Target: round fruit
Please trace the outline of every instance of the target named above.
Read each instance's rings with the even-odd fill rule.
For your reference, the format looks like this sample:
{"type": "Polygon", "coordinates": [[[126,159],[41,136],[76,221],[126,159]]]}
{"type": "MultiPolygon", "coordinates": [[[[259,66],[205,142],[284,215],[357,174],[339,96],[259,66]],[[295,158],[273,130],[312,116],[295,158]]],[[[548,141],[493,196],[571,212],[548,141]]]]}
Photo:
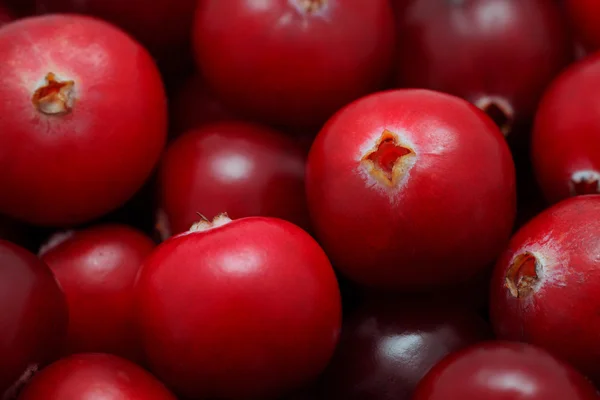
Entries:
{"type": "Polygon", "coordinates": [[[40,251],[40,256],[53,271],[65,293],[69,308],[69,324],[66,348],[67,353],[99,352],[110,353],[140,361],[142,352],[134,322],[134,283],[142,263],[155,246],[152,240],[133,228],[117,225],[103,225],[79,231],[70,231],[54,235],[40,251]]]}
{"type": "Polygon", "coordinates": [[[503,249],[510,235],[515,213],[515,170],[509,149],[501,133],[491,120],[475,107],[460,98],[427,90],[397,90],[370,95],[349,105],[335,115],[319,133],[310,151],[306,179],[308,203],[313,226],[322,245],[336,267],[350,278],[364,285],[382,288],[421,290],[444,284],[449,285],[467,281],[480,273],[503,249]]]}
{"type": "Polygon", "coordinates": [[[600,397],[591,383],[571,366],[557,359],[541,349],[526,344],[506,342],[489,342],[475,345],[447,356],[431,370],[419,384],[413,400],[502,400],[513,399],[542,400],[596,400],[600,397]]]}
{"type": "Polygon", "coordinates": [[[600,306],[600,259],[597,254],[600,246],[600,195],[574,197],[559,203],[535,217],[517,232],[509,244],[508,248],[497,263],[492,282],[490,312],[495,331],[500,339],[526,342],[543,347],[571,363],[581,371],[600,383],[600,372],[597,367],[600,356],[600,346],[597,339],[600,334],[600,317],[598,313],[600,306]]]}
{"type": "Polygon", "coordinates": [[[565,5],[577,38],[584,46],[589,51],[594,51],[600,49],[600,3],[596,0],[565,0],[565,5]]]}
{"type": "Polygon", "coordinates": [[[166,105],[164,89],[154,62],[144,49],[125,34],[107,23],[87,17],[72,15],[51,15],[20,20],[5,26],[0,32],[0,53],[5,61],[0,64],[0,170],[11,172],[0,175],[0,186],[4,192],[0,199],[0,211],[38,225],[70,225],[90,220],[118,207],[136,192],[150,174],[160,155],[166,136],[166,105]]]}
{"type": "Polygon", "coordinates": [[[597,95],[600,90],[600,53],[588,57],[567,69],[548,89],[537,113],[532,141],[532,156],[537,179],[548,201],[555,202],[576,195],[600,193],[600,138],[597,134],[600,130],[600,100],[597,95]]]}
{"type": "Polygon", "coordinates": [[[158,228],[163,238],[186,231],[198,218],[198,212],[210,219],[225,211],[233,218],[253,216],[267,216],[278,217],[291,221],[304,228],[308,228],[309,220],[305,197],[304,181],[305,169],[305,153],[300,145],[291,138],[265,127],[239,122],[223,122],[209,125],[187,132],[170,145],[159,168],[159,201],[158,228]]]}
{"type": "Polygon", "coordinates": [[[483,320],[474,313],[442,303],[406,301],[398,302],[377,302],[367,303],[348,319],[343,328],[339,346],[331,363],[322,380],[324,399],[368,400],[408,400],[416,385],[432,366],[449,353],[490,337],[490,330],[483,320]]]}
{"type": "Polygon", "coordinates": [[[67,326],[68,318],[67,304],[60,287],[49,268],[32,253],[12,243],[0,240],[0,397],[24,373],[29,374],[43,364],[52,360],[62,345],[67,326]]]}
{"type": "Polygon", "coordinates": [[[152,253],[142,268],[137,285],[142,339],[150,364],[163,381],[187,398],[252,399],[277,397],[300,387],[314,378],[325,368],[335,348],[340,330],[341,316],[340,294],[333,270],[324,252],[308,234],[291,223],[275,218],[253,217],[233,221],[221,214],[211,222],[204,220],[196,224],[190,231],[167,240],[152,253]]]}
{"type": "Polygon", "coordinates": [[[58,361],[43,370],[33,378],[31,382],[20,395],[19,400],[56,400],[77,399],[162,400],[176,400],[175,396],[168,391],[156,378],[135,364],[115,356],[103,354],[77,354],[58,361]]]}
{"type": "Polygon", "coordinates": [[[396,82],[401,87],[417,87],[433,89],[460,96],[472,102],[488,113],[501,128],[504,134],[512,133],[514,125],[528,122],[533,116],[543,91],[557,73],[573,59],[573,47],[559,7],[551,0],[464,0],[456,1],[434,0],[402,0],[403,4],[397,7],[398,68],[396,82]]]}
{"type": "Polygon", "coordinates": [[[380,87],[391,71],[394,45],[394,22],[389,0],[229,0],[201,0],[197,11],[193,35],[196,59],[203,74],[221,99],[234,110],[247,117],[260,119],[265,122],[290,126],[309,126],[321,124],[333,113],[349,102],[380,87]]]}

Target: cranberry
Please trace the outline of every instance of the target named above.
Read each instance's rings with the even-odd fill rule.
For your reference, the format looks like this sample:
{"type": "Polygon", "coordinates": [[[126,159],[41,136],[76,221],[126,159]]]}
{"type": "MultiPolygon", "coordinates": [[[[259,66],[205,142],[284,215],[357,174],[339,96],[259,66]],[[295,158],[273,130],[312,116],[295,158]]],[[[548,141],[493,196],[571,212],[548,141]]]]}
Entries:
{"type": "Polygon", "coordinates": [[[573,368],[542,350],[526,344],[506,342],[488,342],[475,345],[449,355],[434,367],[419,384],[413,400],[447,400],[451,399],[472,400],[501,400],[516,399],[539,400],[590,400],[599,398],[593,385],[573,368]]]}
{"type": "Polygon", "coordinates": [[[0,170],[11,172],[0,175],[0,186],[4,192],[0,199],[0,211],[38,225],[70,225],[90,220],[118,207],[137,191],[149,175],[158,159],[166,137],[166,106],[164,90],[159,74],[152,59],[143,48],[124,33],[104,22],[87,17],[71,15],[54,15],[24,19],[10,24],[0,30],[0,53],[7,62],[0,63],[0,107],[2,114],[0,121],[0,170]]]}
{"type": "Polygon", "coordinates": [[[465,98],[483,109],[498,123],[504,134],[510,133],[515,125],[527,122],[534,115],[537,104],[545,88],[551,80],[573,58],[573,48],[559,7],[550,0],[401,0],[402,5],[397,12],[398,62],[397,84],[402,87],[420,87],[443,91],[465,98]]]}
{"type": "Polygon", "coordinates": [[[66,295],[69,308],[69,324],[66,353],[93,352],[106,352],[139,360],[142,352],[133,322],[134,316],[134,283],[139,269],[145,258],[154,249],[154,242],[143,234],[132,228],[119,225],[102,225],[79,231],[71,231],[55,234],[40,251],[40,256],[54,272],[66,295]]]}
{"type": "Polygon", "coordinates": [[[515,172],[509,149],[498,128],[478,109],[460,98],[427,90],[397,90],[370,95],[349,105],[334,116],[317,136],[309,155],[306,180],[308,200],[313,226],[327,253],[342,272],[361,284],[381,288],[420,290],[443,284],[450,285],[470,280],[494,260],[509,238],[515,213],[515,172]]]}
{"type": "Polygon", "coordinates": [[[0,240],[0,328],[0,393],[0,397],[24,373],[29,373],[37,368],[41,364],[48,362],[56,355],[54,349],[61,345],[67,328],[68,314],[66,302],[60,287],[49,268],[32,253],[12,243],[0,240]]]}
{"type": "Polygon", "coordinates": [[[18,400],[51,400],[84,399],[154,400],[176,400],[175,396],[168,391],[159,381],[150,374],[133,363],[112,355],[102,354],[78,354],[58,361],[40,372],[25,389],[18,400]]]}
{"type": "Polygon", "coordinates": [[[476,314],[442,303],[405,301],[406,302],[378,302],[368,302],[347,320],[343,328],[339,346],[322,382],[324,399],[363,400],[408,400],[416,385],[432,366],[449,353],[481,340],[487,340],[490,335],[488,326],[476,314]]]}
{"type": "Polygon", "coordinates": [[[600,139],[597,134],[600,129],[600,99],[597,99],[597,94],[600,89],[600,54],[587,57],[570,67],[553,83],[544,96],[537,114],[532,141],[532,156],[537,178],[548,201],[555,202],[575,195],[600,193],[600,139]]]}
{"type": "Polygon", "coordinates": [[[199,75],[196,75],[186,81],[176,93],[171,102],[171,128],[174,134],[178,135],[188,130],[201,127],[210,123],[226,121],[234,118],[233,114],[224,107],[221,102],[215,97],[207,86],[203,78],[199,75]]]}
{"type": "Polygon", "coordinates": [[[235,0],[225,1],[201,1],[197,11],[193,34],[196,59],[202,72],[216,92],[232,109],[247,117],[274,124],[292,126],[307,126],[318,125],[345,104],[380,87],[391,71],[394,45],[393,14],[388,0],[235,0]]]}
{"type": "Polygon", "coordinates": [[[596,0],[565,0],[565,5],[573,27],[575,31],[578,40],[581,41],[585,49],[589,51],[594,51],[600,49],[600,3],[596,0]]]}
{"type": "Polygon", "coordinates": [[[189,232],[176,236],[161,244],[145,262],[138,280],[138,299],[143,342],[150,364],[162,380],[185,396],[192,398],[249,399],[276,397],[296,388],[316,377],[327,365],[337,342],[341,320],[340,294],[333,270],[324,252],[309,235],[291,223],[275,218],[253,217],[233,221],[221,214],[211,223],[205,220],[198,223],[189,232]]]}
{"type": "Polygon", "coordinates": [[[305,157],[303,149],[291,138],[265,127],[241,122],[225,122],[208,125],[186,133],[175,141],[167,150],[159,171],[159,184],[160,204],[158,228],[163,238],[186,231],[198,218],[198,212],[210,219],[224,211],[233,218],[253,216],[270,216],[284,218],[307,229],[309,220],[304,191],[305,157]]]}
{"type": "Polygon", "coordinates": [[[600,317],[597,311],[600,307],[600,276],[597,272],[600,267],[600,259],[597,255],[600,239],[597,233],[600,229],[600,195],[574,197],[559,203],[538,215],[518,231],[496,265],[491,290],[491,318],[498,337],[502,339],[528,342],[545,348],[565,359],[598,382],[600,378],[597,361],[600,357],[600,348],[597,338],[600,333],[600,317]]]}

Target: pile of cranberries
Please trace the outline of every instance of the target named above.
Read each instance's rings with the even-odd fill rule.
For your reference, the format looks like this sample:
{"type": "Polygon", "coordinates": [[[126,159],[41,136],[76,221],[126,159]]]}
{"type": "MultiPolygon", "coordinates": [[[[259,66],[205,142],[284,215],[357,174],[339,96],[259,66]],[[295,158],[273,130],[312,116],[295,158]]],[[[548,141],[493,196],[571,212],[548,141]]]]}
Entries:
{"type": "Polygon", "coordinates": [[[600,400],[600,44],[600,2],[589,0],[0,0],[0,400],[600,400]]]}

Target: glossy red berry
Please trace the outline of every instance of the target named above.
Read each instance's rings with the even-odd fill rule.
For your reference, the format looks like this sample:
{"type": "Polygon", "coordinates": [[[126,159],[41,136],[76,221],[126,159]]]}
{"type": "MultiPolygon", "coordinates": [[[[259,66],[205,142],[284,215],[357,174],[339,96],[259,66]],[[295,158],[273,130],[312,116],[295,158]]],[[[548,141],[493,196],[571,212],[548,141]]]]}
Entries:
{"type": "Polygon", "coordinates": [[[253,216],[270,216],[286,219],[306,229],[309,225],[304,186],[305,164],[305,153],[300,145],[292,138],[265,127],[241,122],[223,122],[204,126],[186,133],[169,146],[159,169],[159,201],[158,228],[163,238],[186,231],[198,220],[198,212],[210,219],[223,212],[234,218],[253,216]]]}
{"type": "Polygon", "coordinates": [[[420,383],[412,400],[506,400],[513,399],[542,400],[596,400],[600,397],[591,383],[572,367],[541,349],[526,344],[507,342],[489,342],[477,344],[447,356],[430,371],[420,383]]]}
{"type": "Polygon", "coordinates": [[[469,311],[442,303],[405,301],[399,302],[382,302],[378,301],[365,304],[345,322],[339,344],[335,355],[322,380],[323,390],[323,399],[368,400],[409,400],[416,385],[429,369],[449,353],[490,337],[491,330],[481,318],[469,311]]]}
{"type": "Polygon", "coordinates": [[[19,400],[55,400],[78,399],[160,400],[176,400],[175,396],[166,389],[164,385],[149,373],[138,366],[124,359],[111,355],[95,353],[97,354],[78,354],[59,360],[37,374],[19,397],[19,400]]]}
{"type": "Polygon", "coordinates": [[[24,374],[28,375],[53,358],[62,345],[67,328],[68,312],[64,294],[49,268],[32,253],[12,243],[0,240],[0,397],[24,374]]]}
{"type": "Polygon", "coordinates": [[[223,101],[244,116],[270,123],[291,126],[303,126],[318,125],[347,103],[380,87],[391,71],[394,45],[393,14],[388,0],[248,0],[201,0],[197,10],[193,34],[196,59],[202,73],[223,101]]]}
{"type": "Polygon", "coordinates": [[[567,69],[550,87],[544,97],[537,114],[532,140],[532,157],[537,179],[547,200],[554,202],[576,195],[600,193],[600,138],[597,134],[600,130],[600,100],[597,95],[600,90],[600,54],[587,57],[567,69]]]}
{"type": "Polygon", "coordinates": [[[499,130],[488,117],[466,101],[446,94],[425,90],[397,90],[370,95],[349,105],[334,116],[317,136],[309,155],[306,180],[308,201],[313,227],[325,250],[339,270],[360,284],[381,288],[420,290],[442,285],[452,285],[469,280],[486,268],[503,249],[510,235],[515,214],[515,170],[509,149],[499,130]]]}
{"type": "Polygon", "coordinates": [[[211,222],[201,221],[190,231],[167,240],[152,253],[143,266],[137,286],[142,339],[150,364],[159,377],[180,394],[188,398],[253,399],[277,397],[308,383],[326,367],[337,342],[341,320],[340,295],[334,272],[324,252],[308,234],[294,225],[280,219],[257,217],[233,220],[221,215],[211,222]]]}
{"type": "Polygon", "coordinates": [[[134,320],[134,284],[139,270],[146,256],[151,253],[155,246],[153,241],[140,232],[130,227],[118,225],[102,225],[78,231],[71,231],[55,234],[40,251],[40,257],[53,271],[65,293],[69,308],[69,325],[66,346],[66,353],[99,352],[110,353],[140,361],[142,352],[134,320]]]}
{"type": "Polygon", "coordinates": [[[141,187],[157,162],[166,137],[166,100],[160,76],[152,59],[142,47],[121,31],[102,21],[75,15],[52,15],[19,20],[0,30],[0,49],[4,62],[0,63],[0,150],[0,169],[11,173],[0,174],[0,185],[3,194],[0,198],[0,211],[38,225],[69,225],[83,222],[104,214],[121,205],[141,187]]]}
{"type": "Polygon", "coordinates": [[[600,195],[577,196],[564,201],[541,213],[518,231],[497,263],[492,281],[490,314],[497,336],[501,339],[527,342],[545,348],[569,362],[599,383],[600,373],[596,363],[600,356],[600,347],[597,338],[600,333],[600,283],[598,250],[600,246],[600,236],[596,235],[600,228],[600,195]]]}
{"type": "Polygon", "coordinates": [[[543,91],[553,78],[573,57],[573,47],[561,11],[555,2],[546,0],[397,0],[400,4],[397,11],[397,84],[401,87],[419,87],[437,90],[463,97],[486,111],[497,123],[506,135],[514,130],[512,126],[527,123],[533,116],[543,91]]]}
{"type": "Polygon", "coordinates": [[[564,2],[569,16],[572,27],[574,29],[576,37],[588,51],[594,51],[600,49],[600,3],[595,0],[565,0],[564,2]]]}

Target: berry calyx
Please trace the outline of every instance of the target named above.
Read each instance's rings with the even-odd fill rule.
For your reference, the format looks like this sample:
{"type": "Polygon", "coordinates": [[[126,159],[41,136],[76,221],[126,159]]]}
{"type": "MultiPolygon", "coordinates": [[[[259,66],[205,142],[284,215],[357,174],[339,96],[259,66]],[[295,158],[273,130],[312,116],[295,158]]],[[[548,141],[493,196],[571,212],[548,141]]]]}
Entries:
{"type": "Polygon", "coordinates": [[[37,110],[47,115],[62,115],[67,114],[71,111],[75,101],[73,92],[74,90],[74,81],[71,80],[63,81],[58,80],[55,74],[51,72],[45,76],[45,83],[34,92],[32,99],[32,101],[37,110]]]}
{"type": "Polygon", "coordinates": [[[539,280],[538,272],[541,268],[541,264],[534,254],[526,252],[516,256],[507,272],[505,279],[505,284],[512,296],[519,298],[525,297],[533,291],[536,284],[539,280]]]}
{"type": "Polygon", "coordinates": [[[385,129],[372,150],[368,152],[361,160],[369,175],[381,183],[389,187],[396,187],[400,185],[402,181],[414,164],[416,160],[416,154],[412,148],[402,143],[397,135],[389,130],[385,129]]]}

